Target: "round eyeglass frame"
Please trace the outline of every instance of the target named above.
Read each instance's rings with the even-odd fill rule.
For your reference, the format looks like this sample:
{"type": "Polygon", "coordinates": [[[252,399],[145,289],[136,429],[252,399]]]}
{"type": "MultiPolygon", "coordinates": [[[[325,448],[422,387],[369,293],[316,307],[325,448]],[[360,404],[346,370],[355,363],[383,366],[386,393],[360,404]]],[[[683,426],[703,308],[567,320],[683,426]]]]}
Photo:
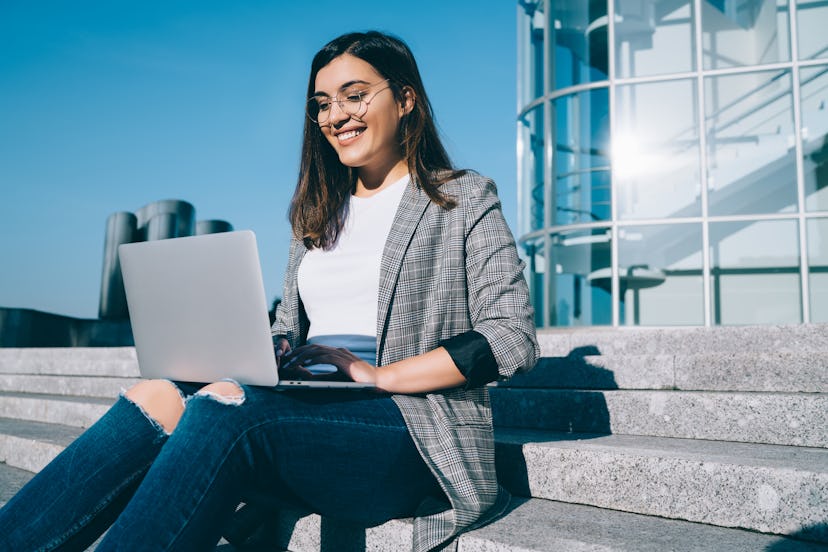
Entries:
{"type": "MultiPolygon", "coordinates": [[[[355,102],[347,98],[339,98],[338,94],[333,97],[329,97],[331,104],[331,108],[326,112],[327,116],[323,119],[313,115],[312,109],[318,108],[318,99],[327,97],[325,96],[312,96],[307,99],[305,106],[305,112],[307,117],[316,124],[322,125],[326,125],[330,119],[333,104],[336,103],[341,111],[351,116],[355,115],[363,109],[363,105],[368,107],[379,92],[390,88],[394,85],[389,78],[383,80],[369,85],[367,90],[363,90],[359,91],[359,101],[355,102]],[[382,88],[375,90],[370,90],[370,88],[381,83],[385,82],[389,84],[382,88]],[[317,102],[317,107],[312,104],[317,102]]],[[[349,96],[353,96],[352,92],[349,96]]]]}

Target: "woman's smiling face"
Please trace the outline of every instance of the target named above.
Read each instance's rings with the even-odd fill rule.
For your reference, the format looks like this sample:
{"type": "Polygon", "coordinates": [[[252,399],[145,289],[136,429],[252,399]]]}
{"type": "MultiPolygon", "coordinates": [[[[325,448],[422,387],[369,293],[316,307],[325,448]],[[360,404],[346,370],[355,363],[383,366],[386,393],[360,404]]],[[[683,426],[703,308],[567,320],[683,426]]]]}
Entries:
{"type": "Polygon", "coordinates": [[[398,142],[397,133],[401,118],[408,110],[397,101],[388,81],[367,62],[349,54],[342,54],[318,71],[316,76],[314,97],[322,100],[327,109],[328,120],[320,124],[320,129],[339,156],[340,162],[347,166],[358,169],[360,173],[388,170],[403,160],[401,148],[398,142]],[[329,99],[344,100],[346,106],[360,95],[362,100],[358,110],[351,115],[336,102],[329,99]]]}

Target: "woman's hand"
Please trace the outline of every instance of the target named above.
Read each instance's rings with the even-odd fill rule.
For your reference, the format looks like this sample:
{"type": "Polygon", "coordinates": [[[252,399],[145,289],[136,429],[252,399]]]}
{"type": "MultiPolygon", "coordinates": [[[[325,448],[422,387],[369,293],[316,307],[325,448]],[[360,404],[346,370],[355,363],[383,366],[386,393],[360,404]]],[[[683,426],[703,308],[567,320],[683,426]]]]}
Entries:
{"type": "Polygon", "coordinates": [[[317,364],[329,364],[334,366],[343,374],[353,381],[364,383],[377,383],[377,371],[376,367],[358,357],[345,348],[337,348],[315,344],[301,346],[285,354],[280,370],[280,374],[298,374],[299,378],[306,379],[314,375],[305,367],[317,364]]]}
{"type": "Polygon", "coordinates": [[[426,353],[405,359],[379,368],[361,359],[346,349],[319,345],[304,345],[292,351],[288,350],[282,358],[279,374],[287,379],[330,379],[330,375],[315,375],[305,367],[317,364],[327,364],[335,366],[339,373],[356,382],[375,384],[378,390],[394,393],[421,393],[460,386],[466,383],[465,377],[458,369],[445,348],[441,347],[426,353]]]}
{"type": "Polygon", "coordinates": [[[289,342],[284,338],[279,338],[274,344],[275,353],[277,366],[280,378],[285,379],[308,379],[312,374],[300,364],[290,363],[287,359],[291,350],[289,342]]]}
{"type": "Polygon", "coordinates": [[[277,365],[280,364],[281,359],[284,355],[290,351],[290,345],[286,338],[280,337],[274,344],[275,353],[277,362],[277,365]]]}

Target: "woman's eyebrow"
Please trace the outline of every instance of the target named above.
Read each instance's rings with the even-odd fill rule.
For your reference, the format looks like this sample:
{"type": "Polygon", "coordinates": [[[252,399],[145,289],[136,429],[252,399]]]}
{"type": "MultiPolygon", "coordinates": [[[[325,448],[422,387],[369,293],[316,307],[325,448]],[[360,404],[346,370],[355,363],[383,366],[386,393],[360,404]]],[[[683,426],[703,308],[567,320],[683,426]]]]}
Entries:
{"type": "MultiPolygon", "coordinates": [[[[362,84],[367,85],[371,83],[359,79],[346,82],[340,86],[338,90],[342,91],[356,84],[362,84]]],[[[312,97],[321,96],[329,96],[328,92],[320,91],[315,91],[312,97]]]]}

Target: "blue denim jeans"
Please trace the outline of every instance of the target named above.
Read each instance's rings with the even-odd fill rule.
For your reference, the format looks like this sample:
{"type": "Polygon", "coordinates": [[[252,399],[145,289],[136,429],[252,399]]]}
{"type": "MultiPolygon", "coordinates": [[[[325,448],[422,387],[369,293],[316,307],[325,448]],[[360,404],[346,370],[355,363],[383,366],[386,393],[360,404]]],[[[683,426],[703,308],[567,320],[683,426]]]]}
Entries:
{"type": "MultiPolygon", "coordinates": [[[[243,386],[244,399],[237,405],[202,394],[191,395],[177,428],[169,435],[129,400],[123,397],[97,422],[49,464],[0,510],[0,550],[83,550],[109,528],[97,550],[208,550],[216,544],[238,504],[251,494],[267,495],[337,519],[369,526],[397,517],[411,517],[424,497],[443,495],[415,447],[399,411],[389,396],[370,391],[304,390],[278,391],[266,388],[243,386]]],[[[179,386],[186,394],[195,389],[179,386]]]]}

